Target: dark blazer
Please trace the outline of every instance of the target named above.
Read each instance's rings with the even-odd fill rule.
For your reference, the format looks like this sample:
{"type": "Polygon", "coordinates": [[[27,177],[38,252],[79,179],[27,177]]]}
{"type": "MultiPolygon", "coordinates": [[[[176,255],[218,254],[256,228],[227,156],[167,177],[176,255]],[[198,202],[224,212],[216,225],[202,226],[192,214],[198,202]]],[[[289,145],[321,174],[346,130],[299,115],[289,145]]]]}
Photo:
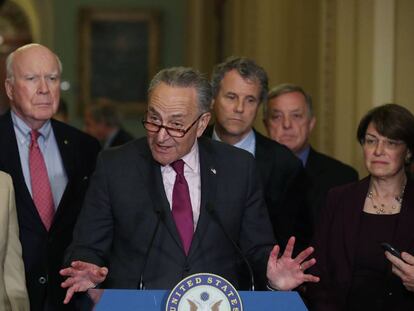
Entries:
{"type": "MultiPolygon", "coordinates": [[[[345,310],[348,295],[351,285],[355,253],[358,245],[358,237],[362,212],[369,185],[369,177],[360,181],[335,188],[329,191],[326,205],[322,211],[319,225],[316,231],[314,244],[317,263],[310,271],[320,277],[321,281],[317,284],[308,284],[307,296],[311,304],[311,310],[324,310],[328,311],[345,310]]],[[[401,210],[392,243],[397,249],[414,254],[414,181],[408,180],[406,187],[401,210]]],[[[403,288],[401,280],[389,271],[387,277],[388,288],[384,294],[383,310],[414,310],[414,295],[403,288]],[[411,304],[404,299],[402,304],[400,294],[411,300],[411,304]],[[390,291],[393,295],[387,295],[390,291]]]]}
{"type": "Polygon", "coordinates": [[[316,227],[321,207],[325,204],[326,197],[328,192],[331,188],[353,182],[358,181],[358,174],[356,170],[349,166],[333,158],[318,152],[311,148],[309,154],[306,164],[305,169],[307,181],[306,187],[307,189],[306,204],[310,210],[313,226],[316,227]]]}
{"type": "MultiPolygon", "coordinates": [[[[311,237],[311,221],[309,212],[306,208],[305,203],[305,192],[304,171],[300,161],[287,147],[276,142],[264,136],[255,130],[254,133],[256,138],[255,155],[256,163],[270,217],[273,227],[276,239],[283,249],[291,235],[297,236],[297,245],[294,249],[298,250],[307,247],[311,237]]],[[[211,137],[213,133],[213,126],[209,126],[203,135],[211,137]]]]}
{"type": "Polygon", "coordinates": [[[255,271],[255,281],[263,286],[268,257],[274,240],[270,223],[263,199],[260,184],[257,179],[253,157],[247,152],[204,137],[199,140],[199,145],[201,184],[201,206],[199,219],[188,256],[185,256],[164,189],[160,167],[153,159],[145,137],[122,146],[103,151],[98,158],[96,170],[92,178],[78,222],[75,228],[73,242],[67,253],[66,266],[73,260],[81,260],[108,267],[110,272],[102,287],[109,288],[124,288],[137,289],[142,274],[145,288],[170,289],[183,278],[191,274],[202,272],[210,272],[223,276],[238,288],[246,288],[250,283],[245,278],[247,269],[241,258],[217,221],[207,209],[212,209],[230,236],[240,247],[255,271]],[[156,229],[157,220],[156,209],[162,213],[160,226],[156,229]],[[156,232],[154,243],[150,246],[150,238],[156,232]],[[145,265],[145,253],[151,248],[145,265]]]}
{"type": "Polygon", "coordinates": [[[109,145],[109,147],[113,147],[122,145],[134,139],[134,137],[122,128],[121,127],[111,141],[109,145]]]}
{"type": "Polygon", "coordinates": [[[79,212],[88,183],[88,179],[94,168],[97,155],[100,149],[98,141],[74,128],[55,120],[51,120],[54,133],[68,179],[68,183],[56,212],[53,223],[48,233],[41,220],[25,182],[21,166],[17,143],[10,112],[0,117],[0,169],[12,175],[16,198],[16,203],[26,276],[26,280],[32,311],[44,310],[45,299],[52,310],[63,310],[63,300],[65,291],[61,289],[60,284],[62,280],[58,273],[62,265],[64,251],[71,241],[73,228],[79,212]]]}

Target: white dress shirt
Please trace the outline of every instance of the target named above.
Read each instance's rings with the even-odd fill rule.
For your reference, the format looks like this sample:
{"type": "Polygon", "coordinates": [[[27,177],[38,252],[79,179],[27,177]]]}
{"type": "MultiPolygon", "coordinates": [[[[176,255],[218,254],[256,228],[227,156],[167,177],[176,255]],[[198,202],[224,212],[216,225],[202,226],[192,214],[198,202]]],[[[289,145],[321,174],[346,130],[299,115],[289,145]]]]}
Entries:
{"type": "MultiPolygon", "coordinates": [[[[182,159],[184,162],[184,175],[188,184],[193,214],[194,230],[195,230],[199,217],[200,213],[201,195],[201,189],[200,166],[198,144],[196,140],[189,153],[185,155],[182,159]]],[[[168,201],[170,205],[170,209],[172,209],[172,196],[176,175],[175,171],[170,165],[166,165],[161,167],[161,171],[163,180],[164,188],[168,201]]]]}

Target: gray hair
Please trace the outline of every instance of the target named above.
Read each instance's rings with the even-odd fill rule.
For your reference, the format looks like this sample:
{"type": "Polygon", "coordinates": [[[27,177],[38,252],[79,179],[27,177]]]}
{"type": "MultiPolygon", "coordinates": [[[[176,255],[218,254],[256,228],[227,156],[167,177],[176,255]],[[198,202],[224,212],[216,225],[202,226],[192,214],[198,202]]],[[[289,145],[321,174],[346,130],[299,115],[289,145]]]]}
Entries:
{"type": "Polygon", "coordinates": [[[199,112],[204,113],[210,111],[212,96],[211,87],[209,82],[207,78],[202,74],[198,71],[192,68],[186,67],[170,67],[172,68],[167,68],[160,71],[156,74],[150,83],[148,90],[149,95],[160,83],[164,83],[170,86],[177,87],[192,87],[196,89],[198,102],[199,112]]]}
{"type": "MultiPolygon", "coordinates": [[[[45,46],[35,43],[31,43],[33,44],[28,44],[20,47],[18,48],[7,56],[6,61],[6,71],[7,77],[6,75],[7,80],[12,81],[13,81],[14,78],[13,65],[15,53],[28,48],[36,46],[40,47],[44,47],[45,46]]],[[[51,51],[51,52],[56,58],[57,63],[58,63],[59,74],[61,74],[63,70],[62,62],[61,61],[58,56],[51,51]]]]}
{"type": "Polygon", "coordinates": [[[226,73],[236,69],[242,78],[246,80],[257,81],[261,88],[259,102],[260,103],[266,100],[268,89],[268,77],[266,71],[252,60],[248,58],[231,56],[222,63],[215,66],[213,70],[211,82],[212,86],[213,96],[216,97],[219,92],[221,83],[226,73]]]}
{"type": "MultiPolygon", "coordinates": [[[[301,87],[297,85],[285,83],[286,84],[281,84],[275,87],[270,90],[267,96],[267,101],[271,101],[270,100],[278,97],[284,94],[297,92],[302,94],[304,96],[307,107],[308,113],[309,118],[313,117],[313,110],[312,97],[307,93],[301,87]]],[[[267,105],[263,105],[263,114],[264,118],[268,117],[267,113],[268,115],[267,105]]]]}
{"type": "Polygon", "coordinates": [[[98,103],[91,105],[87,110],[91,118],[96,122],[102,124],[102,123],[110,127],[121,127],[121,117],[119,112],[115,105],[111,103],[107,102],[98,102],[98,103]]]}

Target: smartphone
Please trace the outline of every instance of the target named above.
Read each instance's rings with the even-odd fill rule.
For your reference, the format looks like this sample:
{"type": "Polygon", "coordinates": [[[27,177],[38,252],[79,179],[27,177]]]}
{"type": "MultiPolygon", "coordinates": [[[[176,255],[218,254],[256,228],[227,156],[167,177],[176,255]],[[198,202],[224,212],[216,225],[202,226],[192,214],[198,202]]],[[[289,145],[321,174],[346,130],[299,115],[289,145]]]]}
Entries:
{"type": "Polygon", "coordinates": [[[402,260],[403,260],[401,256],[401,255],[400,251],[399,251],[392,246],[388,243],[384,243],[386,242],[382,243],[381,244],[382,248],[386,251],[387,251],[398,258],[402,260]]]}

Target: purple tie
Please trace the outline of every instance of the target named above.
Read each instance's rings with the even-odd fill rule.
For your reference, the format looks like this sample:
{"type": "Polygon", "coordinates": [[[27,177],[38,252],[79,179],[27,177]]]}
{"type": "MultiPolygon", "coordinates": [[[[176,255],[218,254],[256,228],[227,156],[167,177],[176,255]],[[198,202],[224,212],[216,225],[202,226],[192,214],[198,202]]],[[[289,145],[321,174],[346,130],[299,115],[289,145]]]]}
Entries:
{"type": "Polygon", "coordinates": [[[188,184],[184,176],[184,161],[180,159],[170,164],[176,173],[176,177],[173,190],[172,201],[172,214],[176,224],[184,249],[186,255],[188,255],[193,235],[194,230],[193,223],[193,216],[188,184]]]}
{"type": "Polygon", "coordinates": [[[31,130],[31,142],[29,152],[29,165],[32,193],[32,197],[41,219],[47,230],[49,230],[53,220],[54,214],[54,203],[50,183],[45,162],[37,141],[40,134],[35,130],[31,130]]]}

